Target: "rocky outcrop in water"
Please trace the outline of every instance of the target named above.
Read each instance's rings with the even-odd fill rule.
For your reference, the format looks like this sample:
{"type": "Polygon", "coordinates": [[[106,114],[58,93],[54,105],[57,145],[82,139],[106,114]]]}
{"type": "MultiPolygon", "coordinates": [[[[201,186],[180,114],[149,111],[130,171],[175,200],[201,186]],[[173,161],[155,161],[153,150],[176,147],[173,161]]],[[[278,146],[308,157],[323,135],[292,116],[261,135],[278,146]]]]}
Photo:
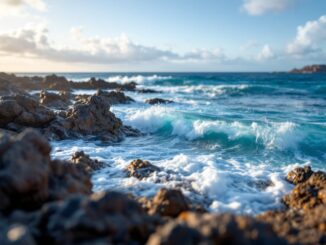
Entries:
{"type": "Polygon", "coordinates": [[[157,230],[149,239],[146,245],[171,244],[169,245],[190,244],[244,244],[264,244],[268,245],[281,244],[287,244],[287,242],[281,238],[277,237],[270,226],[258,221],[253,218],[242,216],[236,216],[229,214],[214,215],[212,214],[201,214],[186,212],[181,214],[178,218],[169,222],[157,230]]]}
{"type": "Polygon", "coordinates": [[[71,162],[77,166],[77,168],[78,168],[90,174],[94,171],[102,169],[105,165],[104,163],[99,161],[95,159],[92,159],[86,154],[82,151],[78,151],[73,154],[71,158],[71,162]]]}
{"type": "Polygon", "coordinates": [[[51,93],[43,90],[40,94],[39,96],[39,100],[40,104],[41,104],[48,107],[56,109],[64,110],[68,109],[69,105],[71,104],[70,99],[71,99],[71,95],[69,92],[65,91],[61,91],[57,94],[58,93],[51,93]]]}
{"type": "Polygon", "coordinates": [[[4,96],[0,97],[0,127],[8,127],[13,129],[27,126],[32,127],[44,127],[50,123],[55,117],[54,112],[47,108],[41,105],[35,100],[32,97],[23,95],[15,95],[13,96],[4,96]]]}
{"type": "Polygon", "coordinates": [[[326,73],[326,65],[309,65],[311,66],[306,66],[300,69],[294,69],[289,72],[291,73],[297,73],[301,74],[318,73],[326,73]]]}
{"type": "Polygon", "coordinates": [[[173,101],[169,100],[167,100],[159,98],[152,98],[154,99],[149,99],[144,102],[147,103],[151,105],[160,104],[166,104],[173,103],[173,101]]]}
{"type": "Polygon", "coordinates": [[[320,171],[314,172],[307,166],[303,168],[297,168],[293,170],[288,174],[287,179],[295,185],[294,189],[288,194],[284,196],[283,200],[287,207],[284,211],[271,211],[258,216],[258,219],[271,224],[274,230],[279,236],[284,238],[293,244],[326,244],[326,173],[320,171]]]}
{"type": "Polygon", "coordinates": [[[50,146],[45,138],[36,131],[32,130],[28,130],[14,137],[7,135],[1,135],[0,140],[0,196],[1,200],[0,207],[0,211],[19,209],[23,209],[27,210],[39,208],[43,204],[52,200],[61,200],[74,193],[90,194],[92,186],[88,175],[83,172],[78,170],[74,165],[56,160],[51,160],[50,155],[50,146]]]}
{"type": "Polygon", "coordinates": [[[140,179],[142,179],[148,177],[155,172],[161,171],[159,170],[161,169],[147,161],[144,161],[140,159],[138,159],[133,161],[127,166],[127,167],[125,171],[129,177],[134,177],[140,179]]]}

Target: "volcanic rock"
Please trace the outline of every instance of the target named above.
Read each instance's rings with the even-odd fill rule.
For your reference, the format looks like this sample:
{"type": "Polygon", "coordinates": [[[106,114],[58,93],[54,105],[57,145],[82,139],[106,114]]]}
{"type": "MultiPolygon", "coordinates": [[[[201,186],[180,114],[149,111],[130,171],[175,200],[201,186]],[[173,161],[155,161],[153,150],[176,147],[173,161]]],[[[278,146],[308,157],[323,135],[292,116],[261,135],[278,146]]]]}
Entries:
{"type": "Polygon", "coordinates": [[[295,169],[289,172],[286,178],[289,182],[296,185],[297,184],[305,182],[313,173],[310,166],[306,166],[302,168],[302,167],[295,168],[295,169]]]}
{"type": "Polygon", "coordinates": [[[126,171],[129,177],[134,177],[140,179],[142,179],[150,176],[152,173],[160,171],[160,170],[161,169],[156,166],[151,164],[150,162],[141,160],[142,159],[138,159],[133,161],[127,166],[126,171]]]}
{"type": "Polygon", "coordinates": [[[87,172],[87,173],[91,173],[104,167],[104,163],[99,161],[95,159],[95,160],[92,159],[82,151],[76,151],[72,156],[71,161],[74,165],[75,163],[77,167],[87,172]]]}
{"type": "Polygon", "coordinates": [[[178,219],[169,222],[157,230],[150,238],[147,243],[147,245],[169,244],[169,245],[190,244],[237,244],[241,245],[252,244],[263,244],[267,245],[280,244],[288,244],[286,241],[280,238],[275,234],[270,226],[258,221],[253,218],[242,216],[236,216],[229,214],[214,215],[212,214],[200,214],[189,212],[185,212],[180,215],[178,219]]]}
{"type": "Polygon", "coordinates": [[[43,90],[40,94],[39,98],[40,104],[44,105],[45,106],[57,109],[61,109],[62,110],[67,109],[70,103],[70,93],[66,91],[60,91],[60,93],[59,94],[53,93],[48,92],[43,90]]]}
{"type": "Polygon", "coordinates": [[[0,97],[0,127],[5,127],[7,124],[12,123],[17,124],[22,126],[37,127],[43,127],[50,123],[55,117],[55,115],[52,111],[45,107],[41,105],[36,101],[32,98],[27,96],[21,95],[16,95],[14,96],[6,96],[0,97]]]}
{"type": "Polygon", "coordinates": [[[91,185],[89,177],[83,172],[78,170],[74,165],[58,161],[51,161],[50,156],[50,146],[46,139],[36,131],[29,129],[18,135],[13,137],[4,134],[0,139],[0,211],[12,210],[17,208],[27,210],[36,209],[46,202],[53,200],[60,200],[65,198],[72,193],[78,193],[87,194],[91,193],[91,185]]]}
{"type": "Polygon", "coordinates": [[[162,188],[156,195],[152,200],[150,204],[149,211],[150,214],[158,214],[162,216],[176,217],[177,216],[182,212],[190,209],[188,202],[180,190],[174,189],[168,189],[162,188]]]}
{"type": "Polygon", "coordinates": [[[167,100],[159,98],[152,98],[154,99],[149,99],[145,101],[147,103],[152,105],[159,104],[164,104],[173,103],[173,101],[169,100],[167,100]]]}

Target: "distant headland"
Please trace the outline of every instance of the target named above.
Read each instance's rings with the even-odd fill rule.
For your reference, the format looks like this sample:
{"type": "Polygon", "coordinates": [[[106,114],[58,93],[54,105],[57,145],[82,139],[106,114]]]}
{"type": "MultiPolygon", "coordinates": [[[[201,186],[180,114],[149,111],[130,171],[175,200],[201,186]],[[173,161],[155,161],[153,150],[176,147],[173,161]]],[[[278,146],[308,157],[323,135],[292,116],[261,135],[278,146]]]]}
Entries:
{"type": "Polygon", "coordinates": [[[299,69],[294,69],[289,72],[291,73],[298,73],[302,74],[311,73],[326,73],[326,65],[312,65],[308,66],[304,66],[303,68],[299,69]]]}

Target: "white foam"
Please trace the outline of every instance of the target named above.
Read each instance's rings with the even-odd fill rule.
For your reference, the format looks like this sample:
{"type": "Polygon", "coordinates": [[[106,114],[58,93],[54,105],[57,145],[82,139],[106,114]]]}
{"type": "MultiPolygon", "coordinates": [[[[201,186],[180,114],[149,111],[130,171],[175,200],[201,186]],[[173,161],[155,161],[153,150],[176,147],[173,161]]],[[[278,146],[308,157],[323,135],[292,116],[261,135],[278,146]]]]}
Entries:
{"type": "Polygon", "coordinates": [[[118,75],[120,76],[111,76],[106,79],[106,81],[111,82],[124,83],[135,82],[139,84],[143,84],[150,83],[157,81],[167,80],[173,78],[170,76],[162,76],[154,75],[146,76],[140,75],[128,76],[124,76],[118,75]]]}

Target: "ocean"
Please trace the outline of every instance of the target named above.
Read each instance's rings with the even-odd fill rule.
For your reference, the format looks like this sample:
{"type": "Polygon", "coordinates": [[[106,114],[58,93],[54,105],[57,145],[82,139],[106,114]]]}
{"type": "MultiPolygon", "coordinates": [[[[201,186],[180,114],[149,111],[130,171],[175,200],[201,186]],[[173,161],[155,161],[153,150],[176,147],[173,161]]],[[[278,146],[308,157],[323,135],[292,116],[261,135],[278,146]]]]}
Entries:
{"type": "MultiPolygon", "coordinates": [[[[124,123],[140,130],[144,135],[140,137],[128,137],[118,143],[110,143],[87,139],[56,141],[51,142],[53,149],[52,156],[62,159],[69,159],[73,152],[82,150],[92,157],[105,162],[108,166],[93,175],[94,191],[108,189],[131,193],[136,196],[152,196],[162,187],[180,188],[194,202],[198,202],[213,212],[228,212],[254,215],[268,210],[282,208],[281,197],[293,188],[285,179],[286,173],[296,166],[311,165],[314,170],[326,170],[326,74],[250,73],[109,73],[61,73],[68,78],[77,82],[87,80],[91,77],[101,78],[107,81],[123,83],[133,81],[137,83],[139,88],[148,88],[160,91],[162,93],[147,93],[125,92],[137,102],[123,105],[114,105],[111,109],[124,123]],[[161,168],[160,172],[142,180],[126,177],[123,170],[131,161],[138,158],[149,161],[161,168]],[[174,103],[163,105],[150,105],[143,102],[147,99],[156,97],[174,101],[174,103]]],[[[91,94],[97,91],[74,91],[74,93],[91,94]]]]}

